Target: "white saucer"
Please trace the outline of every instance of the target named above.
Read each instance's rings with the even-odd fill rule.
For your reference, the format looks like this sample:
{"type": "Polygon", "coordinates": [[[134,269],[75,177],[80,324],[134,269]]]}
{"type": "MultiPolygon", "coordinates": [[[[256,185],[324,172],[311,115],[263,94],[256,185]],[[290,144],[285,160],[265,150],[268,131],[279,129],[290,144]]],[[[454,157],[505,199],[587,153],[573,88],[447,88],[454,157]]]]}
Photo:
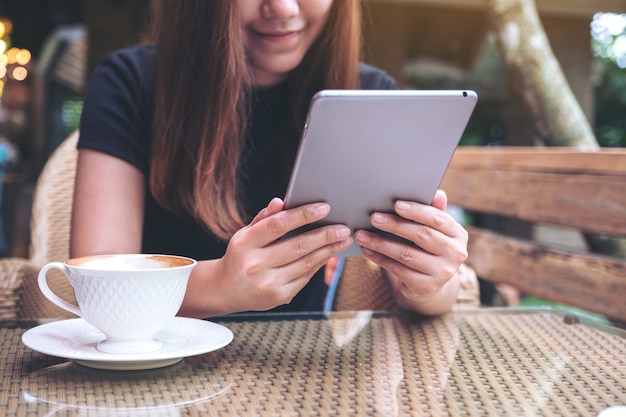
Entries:
{"type": "Polygon", "coordinates": [[[81,364],[93,368],[115,370],[132,370],[149,369],[167,366],[179,362],[184,357],[193,356],[217,350],[229,344],[233,339],[233,333],[227,328],[218,324],[203,320],[189,318],[175,317],[172,322],[156,335],[156,339],[162,342],[165,346],[160,350],[155,352],[135,354],[114,354],[102,352],[96,349],[97,342],[106,339],[103,334],[83,319],[79,318],[47,323],[28,330],[22,336],[23,343],[28,347],[34,350],[45,354],[72,359],[81,364]]]}

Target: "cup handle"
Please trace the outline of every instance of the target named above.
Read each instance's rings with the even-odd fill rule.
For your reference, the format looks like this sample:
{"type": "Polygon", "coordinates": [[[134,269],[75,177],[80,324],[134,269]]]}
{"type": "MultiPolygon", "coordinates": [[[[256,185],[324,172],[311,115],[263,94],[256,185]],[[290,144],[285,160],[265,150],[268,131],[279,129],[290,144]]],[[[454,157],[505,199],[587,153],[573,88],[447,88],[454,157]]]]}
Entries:
{"type": "Polygon", "coordinates": [[[79,307],[64,300],[55,294],[48,285],[47,280],[47,272],[51,269],[58,269],[68,277],[68,269],[62,262],[50,262],[41,269],[38,275],[38,285],[43,295],[54,304],[63,309],[81,317],[83,316],[82,312],[79,307]]]}

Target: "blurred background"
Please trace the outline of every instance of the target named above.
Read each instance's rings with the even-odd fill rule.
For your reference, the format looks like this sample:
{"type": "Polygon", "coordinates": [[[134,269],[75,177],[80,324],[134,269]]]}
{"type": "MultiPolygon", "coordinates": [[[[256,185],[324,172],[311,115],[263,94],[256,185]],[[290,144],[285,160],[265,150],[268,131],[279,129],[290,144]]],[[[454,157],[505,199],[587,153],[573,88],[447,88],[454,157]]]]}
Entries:
{"type": "MultiPolygon", "coordinates": [[[[35,182],[48,156],[66,136],[78,127],[85,83],[98,60],[109,51],[145,41],[150,15],[150,0],[0,0],[0,204],[0,256],[27,257],[31,200],[35,182]]],[[[462,145],[537,145],[530,115],[513,89],[500,53],[490,30],[488,11],[483,0],[365,0],[365,60],[385,69],[405,88],[434,89],[471,88],[478,92],[480,99],[476,112],[462,140],[462,145]]],[[[553,50],[580,105],[591,124],[601,147],[626,147],[626,0],[536,0],[540,18],[553,50]]]]}

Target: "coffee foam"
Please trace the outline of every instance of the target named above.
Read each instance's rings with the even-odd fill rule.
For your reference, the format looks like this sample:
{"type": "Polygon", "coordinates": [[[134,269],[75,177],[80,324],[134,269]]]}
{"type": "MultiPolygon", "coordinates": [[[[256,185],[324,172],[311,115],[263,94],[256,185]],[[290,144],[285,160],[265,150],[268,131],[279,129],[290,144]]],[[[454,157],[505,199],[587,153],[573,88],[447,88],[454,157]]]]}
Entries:
{"type": "Polygon", "coordinates": [[[130,255],[108,255],[104,256],[96,256],[71,259],[67,261],[67,265],[90,269],[101,270],[132,270],[151,269],[179,267],[191,264],[191,260],[183,258],[172,257],[161,255],[148,255],[144,256],[130,255]]]}

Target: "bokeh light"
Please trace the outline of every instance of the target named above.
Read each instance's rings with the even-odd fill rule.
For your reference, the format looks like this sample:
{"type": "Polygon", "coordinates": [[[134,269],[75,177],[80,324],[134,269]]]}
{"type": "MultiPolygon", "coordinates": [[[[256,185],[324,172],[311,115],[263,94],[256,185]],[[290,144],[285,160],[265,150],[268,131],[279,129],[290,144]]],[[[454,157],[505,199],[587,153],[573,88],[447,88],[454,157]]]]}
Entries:
{"type": "Polygon", "coordinates": [[[28,64],[30,62],[31,58],[31,53],[29,50],[25,49],[20,49],[18,53],[16,55],[16,62],[20,65],[24,66],[28,64]]]}
{"type": "Polygon", "coordinates": [[[25,80],[28,74],[28,71],[23,67],[15,67],[12,72],[12,76],[15,80],[20,81],[21,81],[25,80]]]}
{"type": "Polygon", "coordinates": [[[0,38],[3,38],[10,35],[12,33],[12,29],[13,27],[12,23],[9,19],[0,17],[0,38]]]}
{"type": "Polygon", "coordinates": [[[11,64],[15,64],[17,61],[17,55],[19,52],[20,51],[19,48],[13,47],[6,52],[6,54],[8,58],[8,63],[11,64]]]}

